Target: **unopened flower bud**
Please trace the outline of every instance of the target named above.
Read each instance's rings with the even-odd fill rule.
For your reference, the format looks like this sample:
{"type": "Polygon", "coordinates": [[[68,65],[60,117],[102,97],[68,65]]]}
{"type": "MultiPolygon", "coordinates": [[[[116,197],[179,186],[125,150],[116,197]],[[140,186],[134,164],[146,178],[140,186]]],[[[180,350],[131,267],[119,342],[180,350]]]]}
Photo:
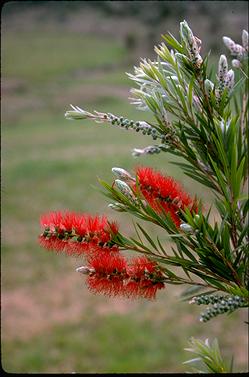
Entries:
{"type": "Polygon", "coordinates": [[[203,60],[199,53],[201,48],[201,40],[193,35],[192,31],[189,27],[186,21],[184,21],[180,23],[180,33],[184,42],[190,58],[192,63],[195,67],[200,68],[201,64],[202,64],[203,60]]]}
{"type": "Polygon", "coordinates": [[[182,63],[186,60],[186,56],[180,53],[175,53],[175,57],[178,62],[182,64],[184,64],[182,63]]]}
{"type": "Polygon", "coordinates": [[[65,114],[65,118],[69,120],[82,120],[87,118],[87,115],[81,112],[77,111],[67,111],[65,114]]]}
{"type": "Polygon", "coordinates": [[[245,50],[248,51],[248,32],[245,30],[243,30],[242,33],[242,45],[245,50]]]}
{"type": "Polygon", "coordinates": [[[227,59],[225,55],[221,55],[219,60],[218,71],[218,78],[220,82],[223,82],[228,70],[228,66],[227,59]]]}
{"type": "Polygon", "coordinates": [[[73,110],[70,110],[65,113],[65,117],[70,120],[80,120],[90,118],[92,117],[92,114],[84,110],[77,106],[69,105],[71,106],[73,110]]]}
{"type": "Polygon", "coordinates": [[[232,66],[235,68],[240,68],[241,66],[241,62],[239,60],[235,59],[233,59],[232,62],[232,66]]]}
{"type": "Polygon", "coordinates": [[[116,211],[120,212],[124,212],[125,210],[125,206],[120,203],[111,203],[107,205],[109,206],[108,207],[116,211]]]}
{"type": "Polygon", "coordinates": [[[234,49],[235,43],[231,38],[224,36],[223,37],[223,41],[227,48],[231,51],[234,49]]]}
{"type": "Polygon", "coordinates": [[[230,122],[225,122],[224,124],[224,120],[221,120],[220,125],[220,127],[223,134],[228,129],[230,125],[230,122]]]}
{"type": "Polygon", "coordinates": [[[184,19],[184,21],[180,23],[180,33],[183,39],[187,40],[186,41],[191,43],[192,42],[194,37],[193,38],[193,34],[192,31],[188,25],[188,24],[184,19]]]}
{"type": "Polygon", "coordinates": [[[225,86],[229,91],[233,88],[234,84],[234,72],[231,68],[227,73],[225,77],[225,83],[224,81],[225,86]]]}
{"type": "Polygon", "coordinates": [[[193,232],[193,228],[188,224],[184,223],[180,225],[180,229],[181,229],[185,232],[190,233],[188,232],[193,232]]]}
{"type": "Polygon", "coordinates": [[[213,90],[214,86],[213,82],[212,82],[208,79],[207,78],[204,82],[205,90],[208,96],[210,97],[211,93],[213,90]]]}
{"type": "Polygon", "coordinates": [[[141,156],[141,155],[145,154],[145,153],[144,149],[142,149],[134,148],[132,152],[132,155],[135,157],[141,156]]]}
{"type": "Polygon", "coordinates": [[[178,82],[179,81],[177,76],[173,75],[169,76],[167,76],[168,79],[172,79],[174,81],[178,82]]]}
{"type": "Polygon", "coordinates": [[[200,54],[196,55],[193,59],[193,64],[198,68],[200,68],[203,61],[203,60],[200,54]]]}
{"type": "Polygon", "coordinates": [[[94,268],[90,268],[87,266],[81,266],[77,268],[76,267],[76,272],[79,272],[85,275],[90,275],[88,274],[93,273],[95,272],[94,268]]]}
{"type": "Polygon", "coordinates": [[[118,179],[116,179],[115,182],[115,184],[117,187],[123,194],[124,195],[130,199],[134,199],[134,195],[130,187],[124,182],[118,179]]]}
{"type": "Polygon", "coordinates": [[[162,144],[158,145],[148,146],[142,149],[134,148],[132,152],[133,157],[139,157],[139,156],[148,154],[150,155],[154,154],[158,154],[162,151],[166,151],[167,150],[167,146],[165,144],[162,144]]]}
{"type": "Polygon", "coordinates": [[[113,167],[112,170],[113,173],[119,178],[124,181],[131,181],[129,180],[135,181],[135,177],[134,179],[125,169],[116,167],[113,167]]]}
{"type": "Polygon", "coordinates": [[[230,51],[231,53],[231,55],[236,56],[238,58],[239,58],[243,57],[245,49],[245,48],[240,45],[235,43],[231,38],[224,36],[223,39],[224,44],[225,44],[230,51]]]}

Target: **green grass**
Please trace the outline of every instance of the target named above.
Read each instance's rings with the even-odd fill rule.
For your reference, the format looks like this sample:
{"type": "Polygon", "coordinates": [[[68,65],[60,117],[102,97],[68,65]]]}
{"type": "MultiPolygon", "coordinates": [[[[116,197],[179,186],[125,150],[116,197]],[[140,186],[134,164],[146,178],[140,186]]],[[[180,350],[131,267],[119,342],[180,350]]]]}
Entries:
{"type": "MultiPolygon", "coordinates": [[[[129,313],[121,314],[97,315],[90,306],[77,322],[70,323],[70,319],[64,325],[56,325],[48,332],[33,337],[27,341],[18,339],[13,342],[6,342],[3,352],[3,368],[10,373],[18,372],[23,373],[47,373],[51,372],[64,373],[125,373],[182,372],[186,371],[186,367],[181,364],[189,357],[188,353],[183,351],[187,340],[191,335],[204,336],[196,327],[186,328],[181,313],[175,318],[174,310],[180,307],[183,309],[183,304],[170,303],[162,309],[163,300],[159,304],[140,304],[137,311],[133,310],[129,313]],[[158,321],[157,316],[152,309],[156,310],[160,320],[158,321]]],[[[229,319],[219,322],[220,329],[216,333],[220,334],[224,331],[229,330],[229,319]]],[[[229,342],[226,335],[226,342],[222,341],[223,351],[226,357],[230,355],[231,349],[228,348],[229,342]]],[[[209,329],[209,335],[214,336],[215,330],[209,329]]]]}
{"type": "Polygon", "coordinates": [[[116,64],[121,62],[125,55],[125,50],[121,45],[114,41],[91,37],[86,35],[65,33],[51,33],[21,32],[17,34],[9,32],[5,34],[2,47],[3,57],[3,65],[2,74],[10,77],[28,80],[38,84],[45,81],[55,80],[62,75],[67,75],[76,70],[98,68],[112,64],[113,60],[116,64]]]}
{"type": "Polygon", "coordinates": [[[111,172],[112,166],[119,166],[131,171],[138,164],[153,166],[180,180],[189,192],[198,194],[208,203],[212,196],[199,185],[182,175],[180,169],[169,163],[171,156],[163,155],[134,159],[131,155],[131,148],[153,144],[152,139],[129,131],[120,130],[110,125],[68,121],[63,118],[70,103],[92,110],[106,111],[136,119],[152,119],[145,114],[135,110],[123,96],[131,82],[125,75],[125,71],[132,72],[132,66],[125,66],[127,52],[117,40],[68,32],[59,34],[56,29],[30,32],[12,32],[13,25],[9,24],[2,36],[2,72],[4,88],[2,106],[2,294],[2,365],[5,371],[13,373],[86,372],[174,372],[186,370],[181,364],[187,356],[183,350],[190,336],[195,335],[204,337],[217,335],[226,352],[240,356],[239,367],[245,367],[246,359],[239,343],[245,329],[240,317],[227,318],[224,322],[218,319],[212,324],[203,325],[198,323],[199,308],[193,308],[178,300],[179,288],[169,287],[160,294],[158,301],[133,303],[127,301],[121,314],[115,308],[113,301],[100,297],[93,297],[87,290],[81,277],[75,276],[74,268],[83,262],[43,251],[37,243],[40,213],[52,210],[66,209],[106,214],[120,222],[123,233],[134,235],[130,217],[114,212],[107,208],[108,200],[97,191],[99,177],[111,182],[114,178],[111,172]],[[232,337],[235,326],[238,341],[232,337]],[[103,307],[108,311],[103,315],[101,311],[103,307]]]}

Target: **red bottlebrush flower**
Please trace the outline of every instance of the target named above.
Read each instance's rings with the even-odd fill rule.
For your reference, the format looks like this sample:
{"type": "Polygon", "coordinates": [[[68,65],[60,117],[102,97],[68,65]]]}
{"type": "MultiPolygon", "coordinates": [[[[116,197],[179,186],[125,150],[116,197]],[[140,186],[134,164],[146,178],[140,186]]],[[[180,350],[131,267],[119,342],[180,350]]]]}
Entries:
{"type": "Polygon", "coordinates": [[[161,273],[158,269],[156,263],[149,261],[146,257],[134,258],[130,265],[127,262],[120,254],[113,255],[109,253],[103,253],[93,257],[89,262],[89,266],[79,268],[79,272],[85,273],[89,274],[87,281],[88,288],[95,293],[101,293],[110,296],[114,296],[118,295],[131,298],[135,298],[142,297],[148,299],[154,299],[158,289],[164,288],[163,278],[161,273]]]}
{"type": "Polygon", "coordinates": [[[134,258],[131,262],[129,266],[129,275],[139,278],[143,277],[145,272],[152,273],[154,273],[156,270],[156,263],[152,261],[150,261],[146,256],[142,256],[140,257],[134,258]]]}
{"type": "Polygon", "coordinates": [[[39,242],[41,246],[49,250],[62,251],[64,251],[63,250],[65,246],[65,241],[63,241],[59,239],[55,236],[50,236],[52,237],[47,238],[42,235],[40,235],[39,238],[39,242]]]}
{"type": "Polygon", "coordinates": [[[49,228],[52,232],[53,231],[60,228],[62,218],[62,214],[59,210],[58,212],[53,212],[46,214],[42,215],[40,218],[40,222],[41,226],[45,228],[49,228]]]}
{"type": "MultiPolygon", "coordinates": [[[[189,195],[185,192],[179,183],[175,181],[172,177],[167,176],[163,176],[160,172],[156,171],[149,167],[139,167],[136,172],[139,184],[140,190],[145,198],[154,210],[161,212],[163,207],[166,213],[169,213],[174,223],[179,226],[181,221],[178,214],[179,210],[184,208],[193,206],[193,201],[189,195]]],[[[136,189],[135,185],[133,189],[136,189]]]]}
{"type": "Polygon", "coordinates": [[[128,269],[128,273],[130,280],[125,288],[125,292],[126,296],[131,297],[143,297],[149,299],[154,299],[156,294],[157,290],[166,287],[162,281],[162,274],[157,267],[156,263],[143,256],[143,257],[134,258],[128,269]]]}
{"type": "Polygon", "coordinates": [[[95,293],[101,293],[110,296],[122,295],[124,287],[124,282],[127,277],[127,264],[125,259],[119,254],[113,255],[107,253],[103,253],[93,258],[90,261],[90,269],[95,271],[88,276],[87,282],[89,289],[95,293]]]}
{"type": "Polygon", "coordinates": [[[118,227],[116,223],[108,223],[106,216],[93,216],[86,214],[82,214],[71,212],[64,212],[66,213],[60,212],[51,212],[41,216],[41,225],[43,229],[43,233],[39,238],[39,243],[46,249],[58,251],[64,251],[70,255],[93,254],[93,253],[106,251],[111,252],[116,252],[118,248],[111,243],[113,237],[118,231],[118,227]]]}

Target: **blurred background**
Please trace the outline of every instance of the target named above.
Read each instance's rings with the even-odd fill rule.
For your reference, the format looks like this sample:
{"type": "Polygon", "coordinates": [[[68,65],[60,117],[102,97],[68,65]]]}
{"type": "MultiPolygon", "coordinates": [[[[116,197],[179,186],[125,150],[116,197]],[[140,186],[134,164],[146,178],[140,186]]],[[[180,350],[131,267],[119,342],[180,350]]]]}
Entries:
{"type": "Polygon", "coordinates": [[[108,209],[108,201],[98,190],[98,176],[111,183],[113,177],[110,168],[117,166],[131,171],[138,164],[153,166],[181,181],[189,192],[199,194],[207,205],[212,199],[211,194],[182,175],[181,171],[171,164],[172,157],[163,155],[134,159],[131,155],[132,148],[154,144],[150,138],[102,124],[64,120],[64,114],[71,103],[91,111],[96,110],[110,112],[137,120],[150,120],[150,114],[140,112],[129,104],[129,91],[133,84],[124,72],[133,72],[133,66],[138,65],[141,57],[154,58],[154,45],[162,41],[161,35],[169,31],[178,38],[179,22],[186,19],[193,31],[203,42],[202,55],[211,50],[215,70],[219,53],[228,53],[222,43],[222,36],[226,35],[240,43],[242,29],[247,29],[248,2],[237,1],[10,1],[2,7],[2,67],[2,196],[2,318],[1,324],[2,368],[9,373],[80,373],[183,372],[189,369],[181,363],[192,356],[184,350],[190,336],[212,339],[217,336],[225,357],[235,356],[235,368],[240,371],[247,370],[247,342],[246,313],[242,311],[201,324],[197,319],[202,308],[190,306],[178,298],[184,287],[170,286],[159,294],[156,301],[113,299],[92,295],[87,289],[81,276],[74,269],[82,264],[81,260],[58,255],[42,250],[36,242],[40,231],[39,220],[40,214],[47,211],[68,209],[78,211],[105,214],[119,222],[124,233],[132,236],[134,232],[129,215],[121,215],[108,209]]]}

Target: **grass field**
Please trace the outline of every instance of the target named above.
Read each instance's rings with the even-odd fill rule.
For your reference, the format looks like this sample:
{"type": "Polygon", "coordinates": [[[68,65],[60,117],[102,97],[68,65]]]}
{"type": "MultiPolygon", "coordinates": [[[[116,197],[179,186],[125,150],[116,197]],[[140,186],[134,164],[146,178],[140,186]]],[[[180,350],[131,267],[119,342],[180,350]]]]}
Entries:
{"type": "Polygon", "coordinates": [[[104,213],[119,221],[125,234],[134,234],[128,215],[121,216],[107,208],[108,202],[97,190],[97,177],[112,181],[111,167],[118,166],[131,170],[138,164],[154,166],[182,181],[188,191],[198,193],[206,202],[211,202],[211,194],[182,175],[181,171],[169,162],[171,158],[165,155],[156,156],[135,160],[131,155],[131,148],[149,145],[152,141],[146,137],[101,124],[73,122],[64,119],[64,114],[70,103],[92,110],[106,111],[138,120],[145,115],[135,110],[128,102],[130,82],[125,75],[125,71],[133,71],[127,57],[129,53],[118,39],[70,32],[64,33],[44,28],[28,32],[5,20],[2,36],[2,323],[2,368],[9,373],[56,373],[77,372],[81,373],[156,372],[181,372],[187,369],[181,363],[191,356],[183,350],[190,336],[195,336],[203,339],[217,337],[225,356],[234,355],[237,370],[247,370],[247,353],[246,313],[236,313],[228,317],[218,318],[204,325],[198,322],[199,309],[178,300],[181,289],[172,286],[161,292],[155,302],[131,301],[120,299],[109,299],[89,293],[81,277],[73,271],[82,261],[47,252],[41,249],[37,243],[40,213],[52,210],[66,209],[96,213],[104,213]]]}

